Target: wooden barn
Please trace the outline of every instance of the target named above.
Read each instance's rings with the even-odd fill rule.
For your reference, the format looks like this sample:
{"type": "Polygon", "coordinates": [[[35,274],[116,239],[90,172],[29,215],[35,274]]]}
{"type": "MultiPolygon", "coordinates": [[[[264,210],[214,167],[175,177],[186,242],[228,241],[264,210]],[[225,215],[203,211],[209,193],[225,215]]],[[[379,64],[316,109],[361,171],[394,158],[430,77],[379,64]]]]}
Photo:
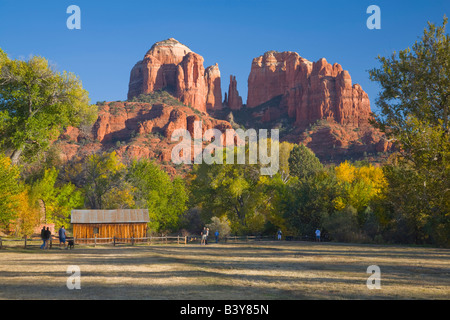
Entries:
{"type": "Polygon", "coordinates": [[[71,222],[73,226],[73,235],[77,243],[91,243],[95,240],[82,240],[98,238],[97,243],[110,242],[113,240],[103,240],[100,238],[120,238],[119,242],[131,242],[131,239],[142,238],[147,236],[147,224],[149,221],[149,214],[147,209],[118,209],[114,210],[72,210],[71,215],[71,222]]]}

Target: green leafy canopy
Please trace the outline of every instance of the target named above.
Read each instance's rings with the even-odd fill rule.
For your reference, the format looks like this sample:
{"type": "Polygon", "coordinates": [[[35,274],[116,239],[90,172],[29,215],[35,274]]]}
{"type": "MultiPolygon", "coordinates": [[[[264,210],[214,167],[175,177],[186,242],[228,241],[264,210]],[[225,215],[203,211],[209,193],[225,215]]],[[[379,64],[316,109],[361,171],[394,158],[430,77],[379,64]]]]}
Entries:
{"type": "Polygon", "coordinates": [[[59,73],[53,69],[45,58],[35,56],[26,61],[9,59],[5,52],[0,49],[0,146],[10,154],[13,164],[17,164],[23,154],[22,160],[30,162],[38,155],[49,147],[51,140],[56,138],[66,126],[78,126],[83,122],[93,122],[96,117],[96,107],[89,104],[88,92],[83,88],[80,79],[72,73],[66,72],[59,73]]]}

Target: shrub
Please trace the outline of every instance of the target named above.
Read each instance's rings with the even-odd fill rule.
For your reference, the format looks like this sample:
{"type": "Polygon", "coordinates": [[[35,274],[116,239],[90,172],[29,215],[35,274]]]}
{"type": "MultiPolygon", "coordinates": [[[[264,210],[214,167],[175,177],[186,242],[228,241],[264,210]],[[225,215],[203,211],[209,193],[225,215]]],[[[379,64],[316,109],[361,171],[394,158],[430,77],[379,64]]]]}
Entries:
{"type": "Polygon", "coordinates": [[[220,236],[221,237],[226,237],[231,234],[231,230],[230,223],[226,217],[219,218],[217,217],[212,217],[211,219],[211,223],[206,225],[206,227],[210,229],[210,235],[213,235],[218,229],[220,236]]]}
{"type": "Polygon", "coordinates": [[[342,210],[333,212],[329,217],[325,218],[324,227],[330,235],[331,239],[340,242],[352,242],[361,238],[359,234],[357,219],[357,211],[353,206],[348,206],[342,210]]]}

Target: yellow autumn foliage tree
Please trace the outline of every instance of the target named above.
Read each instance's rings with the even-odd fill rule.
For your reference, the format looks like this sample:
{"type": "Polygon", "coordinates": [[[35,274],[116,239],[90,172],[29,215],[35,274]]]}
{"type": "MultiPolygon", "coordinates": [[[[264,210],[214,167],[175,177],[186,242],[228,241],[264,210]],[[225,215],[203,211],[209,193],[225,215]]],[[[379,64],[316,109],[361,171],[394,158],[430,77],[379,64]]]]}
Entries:
{"type": "Polygon", "coordinates": [[[17,197],[21,192],[23,188],[22,184],[19,182],[20,174],[19,167],[12,164],[10,158],[0,153],[0,227],[5,228],[9,228],[11,223],[17,218],[17,209],[20,205],[17,199],[17,197]]]}
{"type": "Polygon", "coordinates": [[[38,226],[40,222],[39,217],[39,209],[36,205],[36,203],[30,196],[29,191],[30,190],[26,189],[16,196],[16,200],[19,204],[17,211],[17,217],[15,221],[15,234],[22,237],[27,236],[31,236],[36,226],[38,226]]]}
{"type": "Polygon", "coordinates": [[[371,164],[359,167],[355,166],[347,161],[334,168],[338,182],[341,187],[341,195],[334,199],[334,203],[335,209],[339,211],[348,206],[353,206],[359,213],[366,208],[373,199],[383,196],[383,192],[388,186],[387,180],[380,167],[376,167],[371,164]]]}

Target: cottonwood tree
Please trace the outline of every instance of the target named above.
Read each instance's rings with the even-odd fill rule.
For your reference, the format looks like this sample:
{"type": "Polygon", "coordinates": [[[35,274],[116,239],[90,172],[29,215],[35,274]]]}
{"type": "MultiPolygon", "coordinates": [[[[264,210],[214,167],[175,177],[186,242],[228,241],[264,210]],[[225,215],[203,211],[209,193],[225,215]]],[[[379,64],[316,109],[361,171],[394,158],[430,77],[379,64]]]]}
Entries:
{"type": "Polygon", "coordinates": [[[7,157],[0,153],[0,223],[0,227],[7,227],[10,222],[17,217],[17,210],[20,206],[20,202],[18,197],[23,190],[23,185],[19,182],[20,175],[20,171],[18,167],[11,164],[11,160],[7,157]]]}
{"type": "MultiPolygon", "coordinates": [[[[429,22],[420,40],[416,41],[412,47],[393,54],[389,57],[377,57],[382,66],[369,70],[370,78],[380,84],[381,90],[376,101],[381,113],[374,116],[373,125],[385,133],[388,138],[396,142],[399,152],[391,165],[397,168],[385,168],[391,191],[388,196],[389,204],[395,212],[401,212],[404,217],[415,217],[413,227],[417,242],[432,241],[450,245],[448,234],[450,233],[450,175],[450,137],[449,130],[450,108],[450,36],[445,30],[448,19],[444,17],[443,26],[437,26],[429,22]],[[441,239],[427,239],[427,234],[441,239]],[[408,199],[403,199],[405,194],[411,195],[408,199]],[[416,204],[412,209],[410,204],[416,204]]],[[[400,220],[399,216],[391,219],[400,220]]]]}
{"type": "Polygon", "coordinates": [[[43,176],[32,183],[29,189],[28,196],[33,203],[34,207],[38,207],[38,203],[41,203],[45,209],[45,214],[47,223],[55,223],[57,226],[62,225],[67,225],[70,221],[71,209],[82,207],[84,203],[84,199],[81,190],[77,189],[76,186],[69,182],[58,181],[59,170],[53,167],[45,170],[44,169],[43,176]]]}
{"type": "Polygon", "coordinates": [[[26,162],[31,162],[50,146],[52,140],[57,138],[64,128],[68,126],[77,126],[84,122],[94,122],[96,117],[96,107],[90,105],[87,91],[83,89],[80,79],[72,73],[66,72],[59,73],[51,67],[45,58],[34,56],[26,61],[9,59],[5,52],[0,49],[0,146],[10,157],[13,164],[17,164],[21,161],[26,162]]]}
{"type": "Polygon", "coordinates": [[[88,156],[84,161],[81,166],[77,167],[81,172],[83,179],[83,184],[86,200],[86,205],[92,209],[116,209],[133,208],[135,204],[132,194],[133,189],[126,179],[127,172],[127,168],[121,161],[114,151],[110,153],[95,153],[88,156]]]}
{"type": "MultiPolygon", "coordinates": [[[[259,162],[255,164],[249,164],[249,145],[245,146],[246,161],[242,164],[234,163],[227,163],[226,155],[226,150],[223,154],[223,164],[210,164],[204,163],[195,165],[191,174],[191,180],[190,187],[192,198],[192,204],[201,208],[202,219],[209,222],[214,215],[219,217],[226,216],[230,222],[233,233],[240,233],[244,234],[248,233],[257,234],[263,232],[271,211],[271,204],[274,199],[274,193],[277,189],[274,183],[283,184],[280,173],[275,174],[272,178],[261,174],[261,165],[259,162]]],[[[237,153],[237,147],[233,150],[237,153]]]]}
{"type": "Polygon", "coordinates": [[[161,232],[172,230],[178,226],[180,217],[184,214],[187,209],[188,194],[186,190],[185,183],[180,177],[174,177],[173,179],[155,163],[146,159],[142,159],[138,161],[133,161],[129,167],[129,171],[127,175],[127,180],[134,189],[133,194],[136,202],[136,206],[140,208],[145,208],[149,210],[150,221],[149,225],[152,231],[161,232]]]}

